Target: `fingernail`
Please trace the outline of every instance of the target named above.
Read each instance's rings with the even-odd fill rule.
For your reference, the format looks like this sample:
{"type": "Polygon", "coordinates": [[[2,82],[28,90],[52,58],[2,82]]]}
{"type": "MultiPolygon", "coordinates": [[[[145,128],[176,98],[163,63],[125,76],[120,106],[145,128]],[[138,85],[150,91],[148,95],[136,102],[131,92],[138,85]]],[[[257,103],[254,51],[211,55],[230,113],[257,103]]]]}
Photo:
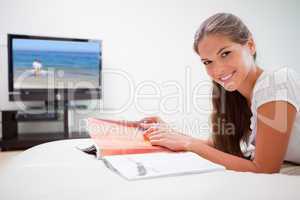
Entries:
{"type": "Polygon", "coordinates": [[[144,140],[149,141],[149,138],[148,137],[144,135],[144,140]]]}

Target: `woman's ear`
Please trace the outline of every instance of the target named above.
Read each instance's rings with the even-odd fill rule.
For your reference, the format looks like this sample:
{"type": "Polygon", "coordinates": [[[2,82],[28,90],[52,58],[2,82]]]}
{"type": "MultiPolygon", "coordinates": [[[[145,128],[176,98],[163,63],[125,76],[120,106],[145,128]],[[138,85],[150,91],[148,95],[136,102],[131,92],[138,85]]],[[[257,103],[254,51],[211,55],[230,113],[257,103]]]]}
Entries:
{"type": "Polygon", "coordinates": [[[256,46],[254,41],[252,37],[250,37],[247,42],[247,47],[248,47],[250,52],[252,56],[255,54],[256,50],[256,46]]]}

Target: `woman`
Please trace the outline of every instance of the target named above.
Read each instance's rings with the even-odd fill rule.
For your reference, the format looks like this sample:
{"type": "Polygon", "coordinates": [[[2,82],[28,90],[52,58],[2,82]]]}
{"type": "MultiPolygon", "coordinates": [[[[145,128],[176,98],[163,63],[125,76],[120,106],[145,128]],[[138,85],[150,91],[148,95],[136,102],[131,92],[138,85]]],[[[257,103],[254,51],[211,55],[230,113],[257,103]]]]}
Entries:
{"type": "Polygon", "coordinates": [[[255,63],[256,53],[255,43],[249,30],[238,17],[227,13],[218,13],[205,20],[195,35],[194,49],[199,56],[213,82],[213,111],[211,119],[213,127],[211,139],[203,140],[184,135],[169,128],[159,117],[151,117],[143,119],[147,123],[140,123],[145,128],[149,128],[144,133],[152,144],[163,146],[176,151],[192,151],[207,159],[219,164],[224,165],[227,169],[239,171],[247,171],[261,173],[275,173],[279,171],[283,160],[288,160],[293,162],[300,163],[300,117],[299,113],[300,99],[297,94],[300,90],[300,86],[295,80],[295,72],[286,68],[273,72],[266,72],[255,63]],[[161,126],[152,126],[156,122],[161,126]]]}

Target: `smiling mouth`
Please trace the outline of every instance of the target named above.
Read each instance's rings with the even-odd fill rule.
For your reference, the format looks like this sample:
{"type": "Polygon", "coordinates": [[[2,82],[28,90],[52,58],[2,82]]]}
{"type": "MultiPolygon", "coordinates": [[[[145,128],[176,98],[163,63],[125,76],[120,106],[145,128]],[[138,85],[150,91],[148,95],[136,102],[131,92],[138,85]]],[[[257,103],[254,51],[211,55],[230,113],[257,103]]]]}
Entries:
{"type": "Polygon", "coordinates": [[[232,73],[227,75],[220,78],[218,79],[224,83],[231,79],[232,77],[236,72],[237,71],[233,71],[232,73]]]}

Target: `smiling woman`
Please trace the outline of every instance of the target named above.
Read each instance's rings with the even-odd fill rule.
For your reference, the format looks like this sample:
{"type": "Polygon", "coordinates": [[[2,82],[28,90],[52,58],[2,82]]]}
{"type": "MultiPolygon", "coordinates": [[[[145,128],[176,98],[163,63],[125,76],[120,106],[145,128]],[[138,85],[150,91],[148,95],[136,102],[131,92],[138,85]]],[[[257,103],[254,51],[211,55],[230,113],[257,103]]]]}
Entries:
{"type": "MultiPolygon", "coordinates": [[[[205,20],[195,35],[194,49],[200,56],[206,68],[208,75],[213,79],[213,91],[214,95],[213,102],[214,113],[212,115],[212,121],[215,125],[218,120],[227,123],[231,123],[235,125],[235,134],[214,134],[213,137],[216,148],[238,156],[242,156],[240,145],[240,141],[246,141],[250,133],[250,123],[251,111],[249,106],[251,102],[249,90],[263,70],[256,66],[255,63],[256,54],[255,45],[251,34],[249,30],[238,17],[230,14],[221,13],[213,16],[205,20]]],[[[220,133],[219,126],[215,126],[214,133],[220,133]]]]}
{"type": "Polygon", "coordinates": [[[218,13],[205,20],[196,33],[194,43],[194,49],[199,56],[213,82],[212,100],[213,104],[213,111],[211,116],[212,124],[212,138],[206,141],[186,136],[164,126],[149,128],[145,133],[152,144],[164,146],[173,150],[186,150],[194,152],[205,158],[222,165],[229,169],[239,171],[249,171],[263,173],[271,173],[278,172],[283,161],[284,160],[300,163],[300,116],[299,112],[300,102],[299,94],[300,88],[300,76],[290,69],[285,68],[275,71],[266,71],[256,64],[256,46],[251,33],[245,24],[235,15],[228,13],[218,13]]]}

